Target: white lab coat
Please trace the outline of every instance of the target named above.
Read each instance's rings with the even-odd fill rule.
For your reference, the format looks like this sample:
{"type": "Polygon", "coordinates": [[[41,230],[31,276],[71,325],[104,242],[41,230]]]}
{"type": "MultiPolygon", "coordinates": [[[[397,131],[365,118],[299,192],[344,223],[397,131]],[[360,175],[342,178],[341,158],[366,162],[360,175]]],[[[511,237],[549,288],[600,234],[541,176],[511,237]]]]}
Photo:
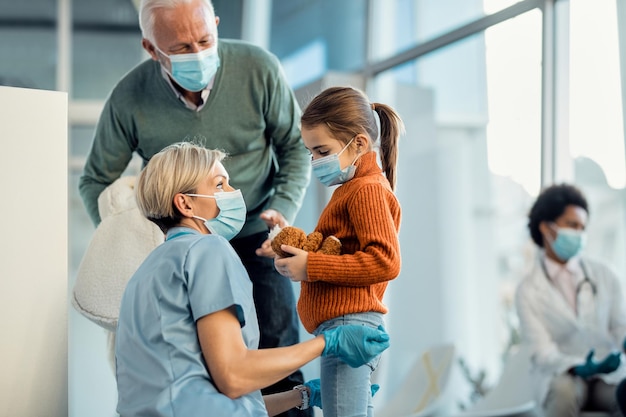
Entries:
{"type": "MultiPolygon", "coordinates": [[[[516,306],[520,321],[522,338],[530,349],[531,365],[531,377],[535,398],[541,406],[544,402],[550,382],[553,376],[566,372],[570,367],[584,363],[586,356],[591,349],[595,349],[595,360],[601,360],[612,351],[623,351],[622,344],[626,335],[626,304],[623,299],[620,283],[615,273],[601,263],[585,258],[581,259],[588,277],[596,285],[597,293],[593,296],[589,285],[585,284],[578,295],[578,315],[571,309],[562,295],[545,275],[541,263],[544,254],[540,253],[531,272],[522,281],[516,290],[516,306]]],[[[617,383],[626,377],[626,359],[623,354],[620,366],[614,373],[599,376],[608,383],[617,383]]]]}

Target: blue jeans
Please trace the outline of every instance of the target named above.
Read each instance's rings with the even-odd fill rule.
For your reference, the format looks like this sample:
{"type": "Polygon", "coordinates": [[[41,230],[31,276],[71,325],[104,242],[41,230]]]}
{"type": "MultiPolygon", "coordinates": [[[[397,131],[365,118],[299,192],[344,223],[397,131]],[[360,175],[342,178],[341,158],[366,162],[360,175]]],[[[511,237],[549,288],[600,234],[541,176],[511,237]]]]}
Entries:
{"type": "MultiPolygon", "coordinates": [[[[323,409],[323,416],[328,417],[373,417],[373,410],[371,388],[371,375],[378,365],[380,359],[380,355],[367,364],[357,368],[352,368],[336,356],[332,355],[320,358],[321,368],[320,376],[321,382],[321,394],[323,409]]],[[[347,324],[355,324],[376,328],[383,323],[383,317],[381,313],[368,312],[344,315],[324,322],[313,333],[318,336],[323,331],[347,324]]]]}
{"type": "MultiPolygon", "coordinates": [[[[253,285],[253,297],[255,304],[260,334],[259,349],[294,345],[299,342],[299,322],[295,305],[295,298],[291,281],[276,272],[274,266],[273,259],[256,255],[255,251],[267,238],[267,233],[258,233],[248,236],[232,240],[231,244],[241,259],[249,275],[253,285]]],[[[290,390],[295,386],[303,383],[303,373],[298,370],[286,378],[262,390],[263,395],[290,390]]],[[[313,417],[312,409],[300,411],[294,408],[288,412],[280,413],[279,417],[313,417]]]]}

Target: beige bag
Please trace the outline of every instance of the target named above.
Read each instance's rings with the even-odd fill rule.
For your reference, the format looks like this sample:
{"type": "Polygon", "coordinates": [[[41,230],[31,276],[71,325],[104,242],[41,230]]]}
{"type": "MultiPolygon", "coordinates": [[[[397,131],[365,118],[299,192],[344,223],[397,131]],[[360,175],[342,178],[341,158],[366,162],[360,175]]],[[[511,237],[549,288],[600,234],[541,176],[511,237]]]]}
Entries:
{"type": "Polygon", "coordinates": [[[97,324],[111,331],[116,330],[122,295],[128,281],[150,252],[164,241],[164,235],[156,225],[145,218],[140,212],[136,203],[134,189],[136,177],[126,176],[120,178],[104,190],[98,198],[98,205],[102,221],[96,229],[79,267],[72,295],[72,304],[81,314],[97,324]]]}

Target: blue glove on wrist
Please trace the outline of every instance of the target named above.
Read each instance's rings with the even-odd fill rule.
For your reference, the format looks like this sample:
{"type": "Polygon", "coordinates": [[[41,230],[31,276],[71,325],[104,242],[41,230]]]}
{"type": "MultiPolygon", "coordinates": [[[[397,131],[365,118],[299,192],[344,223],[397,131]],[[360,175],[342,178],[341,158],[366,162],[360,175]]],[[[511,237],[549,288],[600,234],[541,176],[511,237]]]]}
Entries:
{"type": "Polygon", "coordinates": [[[321,398],[321,394],[320,379],[314,379],[307,382],[303,385],[309,388],[309,406],[315,406],[321,409],[322,407],[321,398]]]}
{"type": "Polygon", "coordinates": [[[600,362],[596,362],[593,358],[594,354],[593,348],[587,355],[585,364],[576,366],[572,368],[573,374],[584,378],[588,378],[597,374],[605,374],[613,372],[619,367],[621,360],[619,352],[611,352],[606,358],[600,362]]]}
{"type": "MultiPolygon", "coordinates": [[[[321,391],[320,384],[320,379],[314,379],[307,382],[303,385],[309,388],[309,405],[318,407],[318,408],[322,409],[321,391]]],[[[380,388],[378,384],[371,384],[371,392],[372,398],[380,388]]]]}
{"type": "Polygon", "coordinates": [[[382,325],[375,329],[362,325],[343,325],[338,327],[321,332],[325,338],[325,347],[322,356],[335,355],[352,367],[357,368],[369,362],[389,347],[389,336],[385,331],[382,325]]]}

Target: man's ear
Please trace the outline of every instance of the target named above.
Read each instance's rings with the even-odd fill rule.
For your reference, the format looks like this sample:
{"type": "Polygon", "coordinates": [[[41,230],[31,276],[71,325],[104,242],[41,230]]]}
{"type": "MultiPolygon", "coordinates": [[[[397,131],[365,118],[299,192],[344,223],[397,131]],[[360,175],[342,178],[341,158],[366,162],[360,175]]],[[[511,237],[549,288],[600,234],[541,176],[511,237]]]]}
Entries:
{"type": "Polygon", "coordinates": [[[180,214],[185,217],[192,218],[193,216],[193,208],[191,204],[191,201],[189,197],[181,193],[177,193],[173,199],[173,204],[180,214]]]}
{"type": "Polygon", "coordinates": [[[160,60],[158,58],[158,54],[154,46],[148,39],[144,38],[142,38],[142,46],[150,55],[152,59],[152,60],[156,61],[160,60]]]}

